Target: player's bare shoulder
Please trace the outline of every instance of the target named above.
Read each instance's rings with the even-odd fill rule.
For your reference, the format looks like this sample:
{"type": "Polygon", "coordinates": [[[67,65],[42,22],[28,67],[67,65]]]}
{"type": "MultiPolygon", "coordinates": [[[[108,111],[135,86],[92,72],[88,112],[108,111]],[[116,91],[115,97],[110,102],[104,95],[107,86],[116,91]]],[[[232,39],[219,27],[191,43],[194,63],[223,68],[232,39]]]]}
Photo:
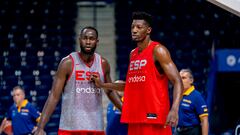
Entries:
{"type": "Polygon", "coordinates": [[[153,55],[155,60],[160,62],[160,63],[164,62],[168,62],[171,61],[171,57],[169,52],[167,48],[163,45],[161,44],[159,44],[155,46],[153,55]]]}
{"type": "Polygon", "coordinates": [[[67,56],[63,58],[62,59],[59,65],[58,70],[62,72],[64,72],[68,74],[71,73],[73,61],[70,55],[67,56]]]}
{"type": "Polygon", "coordinates": [[[70,55],[67,56],[61,59],[60,65],[71,65],[72,63],[72,59],[70,55]]]}
{"type": "Polygon", "coordinates": [[[110,71],[110,67],[109,63],[107,59],[101,56],[102,65],[102,69],[103,67],[104,71],[109,72],[110,71]]]}
{"type": "Polygon", "coordinates": [[[107,59],[101,56],[102,62],[104,64],[109,64],[107,59]]]}
{"type": "Polygon", "coordinates": [[[136,49],[135,47],[132,51],[131,49],[130,55],[130,59],[133,53],[136,49]]]}
{"type": "Polygon", "coordinates": [[[169,56],[169,52],[167,48],[163,45],[161,44],[159,44],[155,46],[154,51],[154,56],[160,56],[158,55],[163,56],[169,56]]]}

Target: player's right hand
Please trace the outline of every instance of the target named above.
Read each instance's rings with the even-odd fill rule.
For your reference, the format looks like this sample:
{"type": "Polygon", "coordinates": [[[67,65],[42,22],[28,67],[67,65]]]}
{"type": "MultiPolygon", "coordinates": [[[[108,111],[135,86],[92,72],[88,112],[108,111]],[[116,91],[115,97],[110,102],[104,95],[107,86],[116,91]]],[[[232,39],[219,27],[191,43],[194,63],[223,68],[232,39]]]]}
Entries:
{"type": "Polygon", "coordinates": [[[102,83],[98,74],[91,74],[91,81],[93,81],[95,83],[96,87],[100,87],[98,88],[102,87],[102,83]]]}

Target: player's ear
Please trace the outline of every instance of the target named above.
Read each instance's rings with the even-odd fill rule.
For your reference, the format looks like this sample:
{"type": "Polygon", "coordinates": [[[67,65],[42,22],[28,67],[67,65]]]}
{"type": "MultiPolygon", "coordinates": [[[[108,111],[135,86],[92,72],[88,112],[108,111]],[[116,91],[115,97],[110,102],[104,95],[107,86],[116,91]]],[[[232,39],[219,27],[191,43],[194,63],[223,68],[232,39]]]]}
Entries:
{"type": "Polygon", "coordinates": [[[148,27],[147,30],[147,34],[150,34],[152,30],[152,27],[148,27]]]}

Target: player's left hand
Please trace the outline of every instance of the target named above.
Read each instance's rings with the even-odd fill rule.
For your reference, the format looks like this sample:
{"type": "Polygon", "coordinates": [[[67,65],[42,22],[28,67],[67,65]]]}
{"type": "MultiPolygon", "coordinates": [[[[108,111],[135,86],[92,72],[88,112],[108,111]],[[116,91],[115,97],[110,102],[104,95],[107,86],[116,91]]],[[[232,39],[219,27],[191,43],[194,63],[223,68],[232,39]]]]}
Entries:
{"type": "Polygon", "coordinates": [[[167,117],[167,118],[166,122],[164,126],[168,126],[167,125],[174,127],[177,126],[178,122],[178,111],[176,111],[172,109],[171,109],[167,117]]]}

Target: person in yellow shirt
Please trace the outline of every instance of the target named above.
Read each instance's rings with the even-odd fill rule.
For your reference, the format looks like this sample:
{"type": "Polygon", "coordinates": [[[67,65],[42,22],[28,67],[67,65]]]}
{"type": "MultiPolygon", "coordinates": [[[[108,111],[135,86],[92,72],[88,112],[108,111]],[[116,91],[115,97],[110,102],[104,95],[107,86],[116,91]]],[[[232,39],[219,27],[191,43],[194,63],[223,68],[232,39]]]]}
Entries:
{"type": "Polygon", "coordinates": [[[196,90],[193,84],[194,80],[192,72],[190,69],[184,69],[180,70],[180,75],[184,86],[183,97],[180,103],[179,112],[179,120],[176,132],[176,135],[208,135],[208,110],[207,105],[202,96],[201,93],[196,90]]]}
{"type": "Polygon", "coordinates": [[[26,99],[25,98],[25,93],[24,89],[19,86],[17,86],[13,88],[13,97],[14,103],[10,108],[7,114],[7,117],[3,120],[2,125],[1,127],[5,128],[10,126],[11,124],[12,131],[14,135],[28,134],[32,134],[36,129],[36,125],[37,123],[40,119],[40,112],[26,99]]]}
{"type": "MultiPolygon", "coordinates": [[[[111,101],[108,105],[107,110],[107,120],[106,135],[127,135],[128,131],[127,128],[128,130],[128,125],[126,123],[122,123],[120,122],[121,114],[121,110],[120,110],[115,106],[114,105],[111,101]]],[[[124,96],[123,98],[124,93],[123,91],[119,91],[117,92],[119,97],[120,97],[122,102],[124,101],[124,96]]],[[[116,81],[114,82],[116,83],[124,83],[124,81],[118,80],[116,81]]]]}

